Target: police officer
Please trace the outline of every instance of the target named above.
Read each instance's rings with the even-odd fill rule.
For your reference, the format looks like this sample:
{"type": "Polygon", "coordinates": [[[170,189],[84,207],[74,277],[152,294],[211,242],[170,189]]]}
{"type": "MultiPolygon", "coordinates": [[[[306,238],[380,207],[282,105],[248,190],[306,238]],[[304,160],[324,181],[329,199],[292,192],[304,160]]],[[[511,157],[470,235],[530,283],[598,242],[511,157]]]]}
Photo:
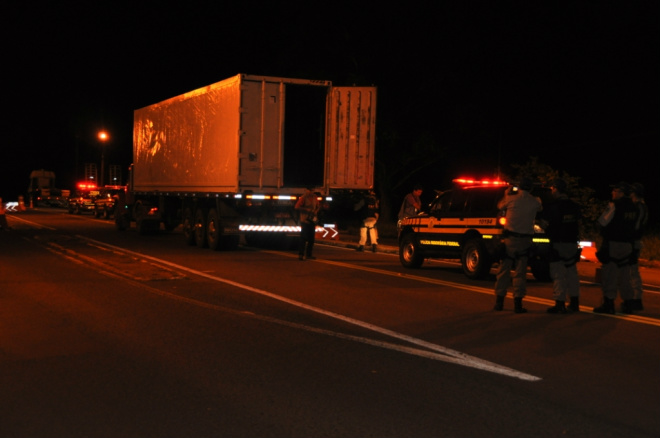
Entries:
{"type": "Polygon", "coordinates": [[[379,206],[379,201],[374,190],[370,189],[360,202],[357,203],[355,207],[357,211],[359,211],[361,223],[359,245],[356,251],[363,251],[367,240],[367,234],[369,234],[373,252],[377,252],[378,234],[376,226],[379,216],[380,209],[379,206]]]}
{"type": "Polygon", "coordinates": [[[633,246],[639,211],[629,196],[631,191],[631,186],[623,181],[612,186],[612,200],[599,218],[597,222],[601,230],[602,243],[596,254],[598,260],[602,263],[601,270],[601,284],[603,296],[602,305],[593,309],[594,313],[604,313],[615,314],[615,308],[614,302],[618,291],[623,299],[622,308],[622,313],[633,313],[632,304],[633,295],[630,277],[631,265],[633,254],[633,246]]]}
{"type": "Polygon", "coordinates": [[[551,245],[550,274],[553,281],[553,297],[555,301],[555,305],[547,309],[547,313],[560,314],[579,311],[579,278],[576,264],[580,258],[581,251],[578,244],[579,236],[579,220],[581,216],[580,206],[569,198],[566,192],[567,184],[563,179],[554,179],[551,188],[554,201],[545,206],[543,212],[543,223],[546,234],[549,238],[551,245]],[[568,309],[565,304],[567,296],[571,298],[568,309]]]}
{"type": "Polygon", "coordinates": [[[315,241],[315,233],[317,217],[320,208],[320,204],[311,186],[306,188],[304,193],[298,200],[295,205],[295,210],[299,213],[301,229],[299,247],[299,260],[311,259],[309,260],[317,259],[313,255],[313,249],[315,241]]]}
{"type": "Polygon", "coordinates": [[[631,199],[638,209],[639,215],[636,226],[635,237],[633,244],[633,254],[631,262],[631,279],[633,291],[633,298],[631,304],[633,310],[644,310],[642,299],[643,289],[641,276],[640,275],[638,262],[642,247],[642,239],[648,223],[648,207],[645,202],[644,197],[644,186],[640,183],[633,183],[631,190],[631,199]]]}
{"type": "Polygon", "coordinates": [[[513,282],[514,309],[514,313],[523,313],[527,311],[522,305],[522,301],[526,293],[526,277],[529,251],[532,245],[532,241],[536,216],[538,212],[542,211],[542,204],[539,198],[530,194],[533,184],[530,179],[524,178],[520,183],[517,191],[509,191],[498,204],[498,208],[505,211],[506,223],[504,227],[504,256],[500,263],[496,278],[495,291],[496,299],[494,310],[499,311],[503,310],[503,304],[508,288],[511,283],[511,268],[515,267],[513,282]]]}

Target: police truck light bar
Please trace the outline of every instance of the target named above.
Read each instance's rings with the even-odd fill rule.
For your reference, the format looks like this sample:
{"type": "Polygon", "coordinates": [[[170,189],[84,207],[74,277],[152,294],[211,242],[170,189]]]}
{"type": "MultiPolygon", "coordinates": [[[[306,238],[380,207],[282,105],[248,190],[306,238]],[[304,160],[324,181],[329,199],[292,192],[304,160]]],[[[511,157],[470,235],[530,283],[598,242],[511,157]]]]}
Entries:
{"type": "Polygon", "coordinates": [[[81,182],[77,184],[78,189],[83,190],[92,190],[97,188],[97,186],[95,183],[81,182]]]}
{"type": "Polygon", "coordinates": [[[466,178],[458,178],[453,180],[454,183],[462,185],[468,185],[497,186],[501,186],[508,185],[508,182],[497,180],[477,180],[466,178]]]}

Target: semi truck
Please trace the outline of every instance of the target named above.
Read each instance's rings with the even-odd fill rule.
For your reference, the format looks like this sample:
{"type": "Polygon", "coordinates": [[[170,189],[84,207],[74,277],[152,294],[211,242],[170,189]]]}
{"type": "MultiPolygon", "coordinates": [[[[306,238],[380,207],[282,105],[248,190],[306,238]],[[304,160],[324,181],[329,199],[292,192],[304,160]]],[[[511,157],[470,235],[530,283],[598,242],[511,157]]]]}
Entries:
{"type": "MultiPolygon", "coordinates": [[[[133,140],[133,157],[125,192],[120,196],[115,214],[116,228],[124,231],[134,223],[139,234],[148,234],[158,230],[170,231],[181,225],[186,244],[215,249],[235,249],[243,237],[248,245],[271,240],[276,236],[297,236],[301,228],[294,207],[305,188],[311,188],[327,208],[336,192],[369,190],[374,184],[376,100],[376,86],[334,86],[331,81],[238,74],[231,77],[134,111],[133,140]]],[[[335,233],[331,226],[320,223],[316,232],[335,233]]]]}
{"type": "Polygon", "coordinates": [[[27,191],[29,205],[36,206],[42,204],[54,206],[58,206],[65,201],[68,194],[57,188],[55,186],[56,177],[53,171],[42,169],[30,171],[29,184],[27,191]]]}

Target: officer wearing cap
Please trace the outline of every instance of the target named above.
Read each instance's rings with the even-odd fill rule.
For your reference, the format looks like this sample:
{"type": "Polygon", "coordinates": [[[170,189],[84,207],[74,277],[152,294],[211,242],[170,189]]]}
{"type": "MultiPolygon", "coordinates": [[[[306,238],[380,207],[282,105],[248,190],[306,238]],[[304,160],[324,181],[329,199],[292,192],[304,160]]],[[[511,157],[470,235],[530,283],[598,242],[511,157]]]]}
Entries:
{"type": "Polygon", "coordinates": [[[648,207],[645,202],[644,197],[644,186],[640,183],[634,183],[631,187],[631,199],[638,209],[639,216],[636,224],[635,239],[633,243],[633,254],[631,262],[631,283],[633,290],[633,298],[631,304],[633,310],[644,310],[642,299],[643,289],[641,275],[640,275],[638,262],[642,247],[642,239],[648,223],[648,207]]]}
{"type": "Polygon", "coordinates": [[[604,313],[615,314],[614,302],[618,292],[623,300],[622,307],[622,313],[633,313],[632,304],[633,295],[630,277],[631,265],[633,253],[633,246],[639,211],[630,198],[631,186],[625,182],[620,182],[612,186],[612,199],[597,221],[601,231],[602,243],[596,254],[598,260],[602,263],[601,272],[601,284],[603,296],[602,305],[593,309],[594,313],[604,313]]]}
{"type": "Polygon", "coordinates": [[[504,299],[511,281],[511,269],[514,268],[513,286],[514,308],[514,313],[523,313],[527,311],[522,305],[522,301],[526,293],[526,281],[528,258],[528,254],[532,244],[536,214],[542,210],[541,200],[530,193],[533,187],[532,181],[527,178],[523,178],[518,187],[518,192],[508,192],[498,204],[499,209],[505,211],[506,222],[503,235],[504,253],[496,275],[495,292],[496,300],[493,310],[498,311],[503,310],[504,299]]]}
{"type": "Polygon", "coordinates": [[[547,313],[560,314],[571,312],[579,312],[579,295],[580,295],[578,270],[576,265],[580,258],[581,251],[578,244],[579,236],[579,221],[581,217],[580,205],[568,198],[566,182],[562,179],[555,179],[551,186],[553,201],[543,208],[542,223],[551,245],[550,274],[553,281],[553,297],[555,301],[555,305],[547,309],[547,313]],[[567,297],[571,298],[568,308],[565,304],[567,297]]]}

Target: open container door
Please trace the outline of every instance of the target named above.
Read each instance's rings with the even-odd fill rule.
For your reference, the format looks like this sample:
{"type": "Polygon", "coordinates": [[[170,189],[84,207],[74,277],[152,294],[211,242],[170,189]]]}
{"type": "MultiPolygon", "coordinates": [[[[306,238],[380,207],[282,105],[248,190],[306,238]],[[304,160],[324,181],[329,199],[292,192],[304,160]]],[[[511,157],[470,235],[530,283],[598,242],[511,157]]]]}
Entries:
{"type": "Polygon", "coordinates": [[[327,101],[326,148],[326,186],[330,189],[346,189],[365,190],[373,187],[374,181],[375,122],[376,118],[376,87],[331,87],[327,101]]]}

